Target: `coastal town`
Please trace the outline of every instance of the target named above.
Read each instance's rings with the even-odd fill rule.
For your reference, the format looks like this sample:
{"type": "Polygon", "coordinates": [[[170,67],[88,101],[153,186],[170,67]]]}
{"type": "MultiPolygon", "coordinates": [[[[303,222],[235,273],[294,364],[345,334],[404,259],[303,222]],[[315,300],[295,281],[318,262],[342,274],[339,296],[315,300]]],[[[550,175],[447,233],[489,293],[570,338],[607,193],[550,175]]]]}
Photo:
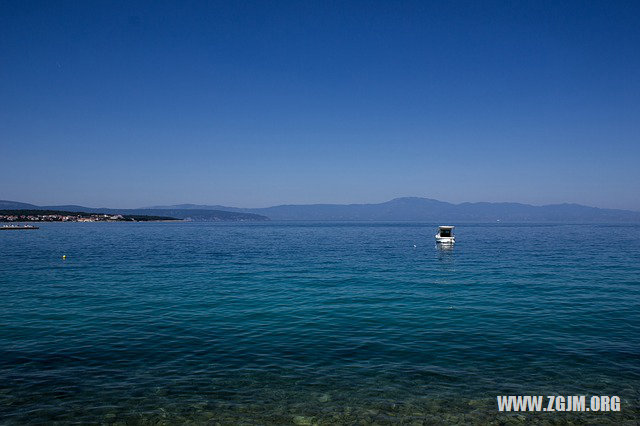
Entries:
{"type": "Polygon", "coordinates": [[[100,213],[74,212],[37,210],[0,210],[0,222],[121,222],[126,221],[130,222],[137,221],[154,221],[179,220],[171,217],[114,214],[100,213]]]}

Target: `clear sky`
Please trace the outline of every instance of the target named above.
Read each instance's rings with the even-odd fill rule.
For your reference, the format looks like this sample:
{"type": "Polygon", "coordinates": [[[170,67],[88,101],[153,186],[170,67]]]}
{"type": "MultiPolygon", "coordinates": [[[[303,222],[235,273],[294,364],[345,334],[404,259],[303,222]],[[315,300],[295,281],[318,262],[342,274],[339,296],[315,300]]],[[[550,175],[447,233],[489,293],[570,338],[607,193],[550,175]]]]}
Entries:
{"type": "Polygon", "coordinates": [[[0,1],[0,198],[42,204],[77,204],[126,208],[160,204],[189,203],[258,207],[283,203],[378,202],[401,196],[423,196],[448,201],[510,201],[537,204],[573,202],[596,206],[640,210],[640,1],[517,2],[384,1],[224,1],[218,2],[0,1]]]}

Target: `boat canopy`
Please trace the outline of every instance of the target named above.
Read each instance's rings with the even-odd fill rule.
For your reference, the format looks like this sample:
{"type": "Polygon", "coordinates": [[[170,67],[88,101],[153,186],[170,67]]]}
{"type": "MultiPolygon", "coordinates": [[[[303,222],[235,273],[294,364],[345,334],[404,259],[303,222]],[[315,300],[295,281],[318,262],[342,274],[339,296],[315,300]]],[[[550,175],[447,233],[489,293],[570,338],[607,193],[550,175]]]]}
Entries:
{"type": "Polygon", "coordinates": [[[442,238],[451,238],[452,236],[452,231],[454,227],[455,226],[439,226],[439,228],[438,235],[442,238]]]}

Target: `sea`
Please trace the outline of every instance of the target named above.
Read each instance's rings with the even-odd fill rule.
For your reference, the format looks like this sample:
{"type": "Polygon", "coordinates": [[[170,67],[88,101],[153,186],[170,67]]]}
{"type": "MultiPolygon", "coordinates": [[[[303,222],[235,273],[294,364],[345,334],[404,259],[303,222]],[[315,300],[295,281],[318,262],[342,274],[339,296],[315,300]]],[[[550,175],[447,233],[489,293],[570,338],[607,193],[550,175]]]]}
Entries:
{"type": "Polygon", "coordinates": [[[42,223],[39,230],[0,232],[0,424],[299,424],[638,424],[640,412],[640,224],[454,224],[457,242],[452,248],[435,245],[436,223],[290,222],[180,223],[42,223]],[[498,412],[497,397],[501,395],[585,396],[619,396],[620,412],[498,412]]]}

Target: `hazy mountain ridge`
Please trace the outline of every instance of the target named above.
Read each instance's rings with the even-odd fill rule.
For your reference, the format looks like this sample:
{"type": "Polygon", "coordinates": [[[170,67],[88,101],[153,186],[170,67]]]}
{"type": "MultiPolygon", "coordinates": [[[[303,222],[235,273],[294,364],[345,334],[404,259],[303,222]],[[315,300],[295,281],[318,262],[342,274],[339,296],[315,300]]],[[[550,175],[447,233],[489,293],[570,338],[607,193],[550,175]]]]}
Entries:
{"type": "Polygon", "coordinates": [[[640,212],[614,209],[604,209],[576,204],[555,204],[540,206],[517,203],[468,202],[456,204],[421,197],[404,197],[377,204],[319,204],[297,205],[293,204],[273,206],[264,208],[239,208],[217,205],[181,204],[169,206],[156,206],[138,209],[89,208],[80,206],[34,206],[30,204],[0,200],[0,208],[32,208],[66,210],[94,212],[153,215],[167,215],[183,219],[202,220],[305,220],[332,221],[413,221],[436,222],[580,222],[619,222],[640,223],[640,212]]]}
{"type": "Polygon", "coordinates": [[[195,208],[214,208],[220,210],[261,214],[267,216],[273,220],[352,220],[375,221],[420,221],[505,222],[640,222],[640,212],[615,209],[604,209],[576,204],[554,204],[539,206],[517,203],[468,202],[455,204],[427,198],[413,197],[404,197],[377,204],[320,204],[298,205],[291,204],[260,208],[239,208],[217,205],[182,204],[174,206],[156,206],[152,208],[161,210],[178,207],[186,209],[195,208]]]}
{"type": "Polygon", "coordinates": [[[18,202],[5,200],[0,200],[0,209],[5,210],[19,210],[26,209],[24,210],[33,209],[39,209],[39,207],[35,205],[27,203],[18,202]]]}

